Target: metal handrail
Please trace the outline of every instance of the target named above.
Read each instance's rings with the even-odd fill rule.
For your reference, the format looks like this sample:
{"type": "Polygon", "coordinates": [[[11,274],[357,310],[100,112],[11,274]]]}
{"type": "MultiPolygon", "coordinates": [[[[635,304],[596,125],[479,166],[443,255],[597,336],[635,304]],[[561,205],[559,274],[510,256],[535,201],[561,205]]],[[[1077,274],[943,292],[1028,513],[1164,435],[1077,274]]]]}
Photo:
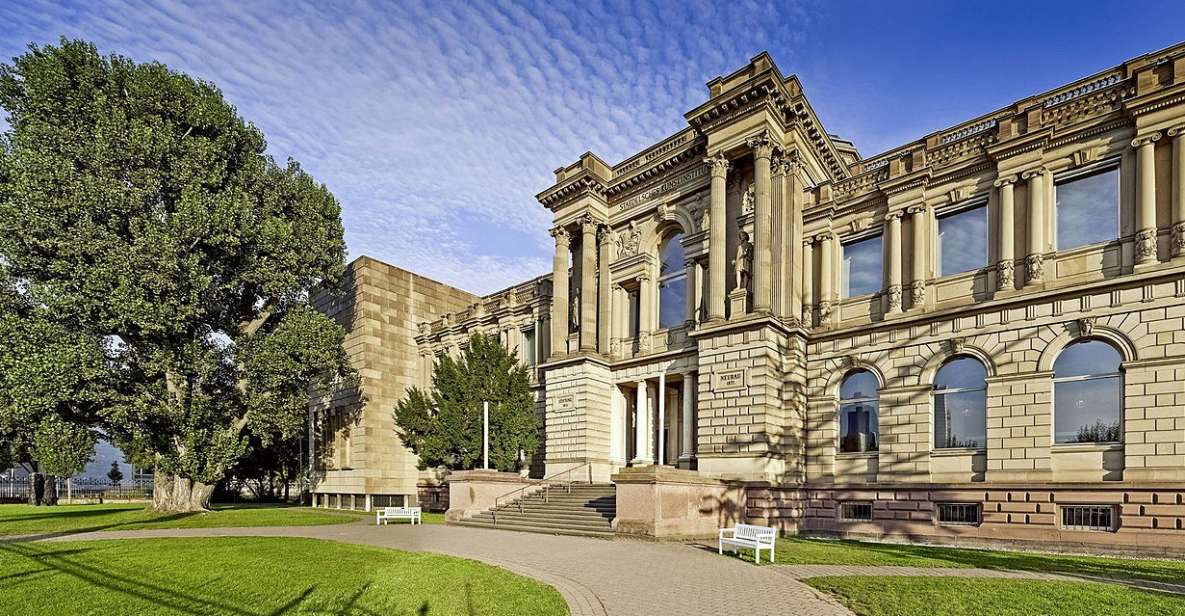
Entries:
{"type": "Polygon", "coordinates": [[[586,468],[588,469],[588,483],[592,485],[592,469],[590,461],[581,465],[564,470],[543,478],[531,481],[527,484],[495,498],[495,505],[491,512],[495,526],[497,522],[497,512],[502,507],[504,498],[509,502],[509,497],[521,493],[517,500],[519,513],[524,513],[523,502],[527,496],[526,490],[537,487],[542,487],[544,503],[548,503],[548,489],[553,484],[558,484],[565,488],[566,492],[570,494],[572,485],[577,482],[570,480],[571,473],[586,468]],[[570,476],[567,482],[554,479],[563,475],[570,476]]]}

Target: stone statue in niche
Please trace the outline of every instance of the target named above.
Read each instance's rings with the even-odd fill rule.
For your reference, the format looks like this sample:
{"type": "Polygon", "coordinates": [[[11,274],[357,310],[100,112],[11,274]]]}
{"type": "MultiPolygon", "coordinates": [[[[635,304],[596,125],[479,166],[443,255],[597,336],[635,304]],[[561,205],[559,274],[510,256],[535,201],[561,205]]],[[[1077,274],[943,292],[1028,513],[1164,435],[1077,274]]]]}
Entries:
{"type": "Polygon", "coordinates": [[[617,235],[616,239],[617,247],[617,257],[622,258],[634,255],[638,253],[640,242],[640,230],[638,229],[636,221],[630,221],[628,229],[617,235]]]}
{"type": "Polygon", "coordinates": [[[753,246],[750,240],[748,233],[744,231],[739,231],[739,239],[733,264],[736,278],[736,288],[747,289],[751,276],[751,272],[753,252],[753,246]]]}
{"type": "Polygon", "coordinates": [[[572,294],[570,302],[569,327],[569,332],[578,331],[580,326],[580,315],[581,303],[580,290],[576,290],[572,294]]]}
{"type": "Polygon", "coordinates": [[[710,219],[710,208],[706,206],[700,207],[700,220],[699,229],[702,231],[709,231],[711,222],[710,219]]]}
{"type": "Polygon", "coordinates": [[[742,213],[745,214],[752,212],[754,209],[755,191],[755,187],[754,183],[750,183],[746,189],[742,197],[742,213]]]}

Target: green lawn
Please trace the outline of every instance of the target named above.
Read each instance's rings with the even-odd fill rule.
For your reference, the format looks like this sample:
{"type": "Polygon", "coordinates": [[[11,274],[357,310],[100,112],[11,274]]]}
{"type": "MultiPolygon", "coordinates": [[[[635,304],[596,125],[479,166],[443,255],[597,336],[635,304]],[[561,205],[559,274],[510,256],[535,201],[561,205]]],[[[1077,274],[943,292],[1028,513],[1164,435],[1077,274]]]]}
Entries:
{"type": "Polygon", "coordinates": [[[1134,589],[1119,585],[1087,582],[1065,582],[963,578],[909,577],[821,577],[805,580],[808,584],[831,595],[857,614],[863,616],[1013,616],[1162,615],[1185,614],[1185,598],[1134,589]]]}
{"type": "MultiPolygon", "coordinates": [[[[210,513],[163,514],[152,511],[142,503],[126,504],[80,505],[61,505],[53,507],[37,507],[26,505],[0,505],[0,536],[136,529],[284,526],[299,526],[337,524],[358,520],[354,513],[296,507],[250,505],[215,505],[210,513]]],[[[425,523],[430,521],[425,514],[425,523]]]]}
{"type": "MultiPolygon", "coordinates": [[[[1119,558],[994,551],[937,547],[898,545],[862,542],[793,538],[780,538],[777,543],[775,556],[778,564],[888,565],[893,566],[944,567],[971,567],[1053,572],[1064,572],[1116,578],[1136,578],[1170,583],[1185,584],[1185,561],[1177,560],[1119,558]]],[[[744,559],[751,560],[752,551],[745,551],[744,559]]]]}
{"type": "Polygon", "coordinates": [[[174,538],[159,539],[34,543],[0,542],[0,614],[49,615],[118,614],[122,616],[177,614],[226,614],[248,616],[280,614],[413,615],[481,614],[485,615],[568,614],[567,606],[559,592],[544,584],[483,563],[438,555],[405,552],[301,538],[174,538]]]}

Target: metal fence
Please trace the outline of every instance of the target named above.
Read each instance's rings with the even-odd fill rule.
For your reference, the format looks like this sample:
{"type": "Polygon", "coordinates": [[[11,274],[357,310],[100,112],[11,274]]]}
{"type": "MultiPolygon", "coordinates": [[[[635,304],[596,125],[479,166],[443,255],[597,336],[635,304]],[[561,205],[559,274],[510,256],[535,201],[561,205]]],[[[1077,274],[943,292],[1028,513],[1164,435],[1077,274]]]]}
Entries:
{"type": "MultiPolygon", "coordinates": [[[[115,483],[104,480],[79,478],[75,479],[65,479],[57,478],[56,483],[59,500],[82,501],[99,501],[142,500],[152,498],[153,480],[138,480],[115,483]]],[[[18,478],[0,477],[0,503],[19,503],[28,501],[30,486],[27,478],[18,478]]]]}

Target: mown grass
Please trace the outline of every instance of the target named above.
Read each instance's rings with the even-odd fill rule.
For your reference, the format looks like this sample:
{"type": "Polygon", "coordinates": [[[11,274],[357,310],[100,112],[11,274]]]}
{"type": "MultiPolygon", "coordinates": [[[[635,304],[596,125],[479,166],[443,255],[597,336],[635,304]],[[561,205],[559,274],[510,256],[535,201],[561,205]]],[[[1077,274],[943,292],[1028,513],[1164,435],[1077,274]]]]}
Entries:
{"type": "MultiPolygon", "coordinates": [[[[780,538],[774,552],[777,564],[879,565],[886,566],[949,567],[1023,570],[1028,571],[1059,572],[1123,579],[1141,579],[1185,585],[1185,560],[1142,559],[1013,552],[816,539],[792,538],[780,538]]],[[[751,559],[751,551],[746,551],[745,559],[751,559]]]]}
{"type": "Polygon", "coordinates": [[[1168,615],[1185,614],[1185,598],[1105,583],[937,577],[820,577],[804,580],[807,584],[829,594],[860,616],[1009,616],[1168,615]]]}
{"type": "Polygon", "coordinates": [[[355,521],[357,517],[334,510],[323,510],[304,507],[268,505],[215,505],[209,513],[161,513],[153,511],[143,503],[94,505],[62,505],[51,507],[37,507],[26,505],[0,505],[0,536],[55,534],[110,530],[125,530],[171,528],[256,527],[264,526],[300,526],[337,524],[355,521]]]}
{"type": "Polygon", "coordinates": [[[59,616],[110,614],[125,616],[181,614],[226,614],[248,616],[280,614],[411,615],[487,614],[491,616],[529,614],[560,615],[569,613],[561,594],[545,584],[479,562],[425,553],[412,553],[303,538],[171,538],[65,542],[0,542],[0,614],[59,616]]]}

